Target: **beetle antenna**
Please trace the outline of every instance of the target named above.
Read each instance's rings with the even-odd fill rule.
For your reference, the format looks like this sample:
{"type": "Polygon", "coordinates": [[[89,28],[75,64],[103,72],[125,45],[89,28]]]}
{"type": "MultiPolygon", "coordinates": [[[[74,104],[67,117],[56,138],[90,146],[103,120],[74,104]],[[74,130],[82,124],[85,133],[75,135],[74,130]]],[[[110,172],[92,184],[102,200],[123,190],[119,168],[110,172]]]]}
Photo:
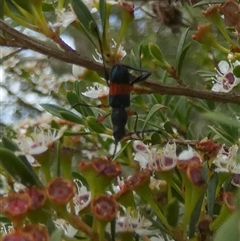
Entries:
{"type": "Polygon", "coordinates": [[[105,78],[107,82],[107,83],[109,87],[109,76],[106,66],[106,64],[103,52],[103,48],[102,43],[99,32],[98,28],[96,28],[98,42],[100,47],[100,51],[102,58],[104,70],[105,78]]]}

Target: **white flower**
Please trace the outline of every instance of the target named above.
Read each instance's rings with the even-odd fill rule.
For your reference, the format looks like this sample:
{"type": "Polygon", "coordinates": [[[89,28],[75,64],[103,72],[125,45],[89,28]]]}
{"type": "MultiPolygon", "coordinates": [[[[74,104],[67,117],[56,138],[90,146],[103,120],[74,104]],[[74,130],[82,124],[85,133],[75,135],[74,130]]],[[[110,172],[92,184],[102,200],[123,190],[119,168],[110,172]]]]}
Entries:
{"type": "MultiPolygon", "coordinates": [[[[165,241],[166,239],[158,235],[156,238],[156,236],[152,236],[150,239],[150,241],[165,241]]],[[[173,241],[173,239],[168,239],[168,241],[173,241]]]]}
{"type": "Polygon", "coordinates": [[[1,174],[0,175],[0,196],[6,196],[9,192],[11,189],[9,185],[5,176],[1,174]]]}
{"type": "Polygon", "coordinates": [[[118,214],[116,220],[116,231],[117,233],[124,232],[133,232],[138,234],[139,235],[148,235],[153,233],[154,232],[155,234],[155,231],[149,230],[148,229],[152,224],[151,222],[144,217],[141,217],[140,213],[129,208],[130,209],[127,209],[124,216],[119,213],[118,214]]]}
{"type": "Polygon", "coordinates": [[[215,83],[212,88],[212,91],[217,92],[223,92],[227,93],[229,92],[236,86],[240,83],[240,78],[236,77],[233,72],[233,70],[235,67],[240,65],[240,61],[236,61],[233,63],[229,63],[226,61],[220,61],[218,65],[219,72],[217,69],[217,71],[218,75],[214,78],[215,82],[215,83]]]}
{"type": "MultiPolygon", "coordinates": [[[[112,45],[110,47],[110,53],[111,51],[110,56],[111,56],[110,58],[114,57],[114,61],[116,62],[120,62],[126,55],[127,54],[125,50],[124,50],[122,45],[121,44],[117,44],[113,38],[112,40],[112,45]]],[[[103,55],[102,57],[101,52],[100,54],[96,48],[95,51],[97,55],[97,57],[96,58],[93,54],[92,56],[95,61],[96,62],[102,64],[103,64],[103,55]]]]}
{"type": "Polygon", "coordinates": [[[192,158],[193,158],[194,154],[194,150],[189,146],[188,145],[188,150],[185,150],[180,153],[178,158],[180,159],[178,160],[185,161],[183,160],[188,160],[192,158]]]}
{"type": "Polygon", "coordinates": [[[102,64],[103,64],[103,58],[101,54],[99,53],[97,49],[95,49],[95,51],[97,55],[97,56],[96,58],[93,54],[92,56],[95,62],[102,64]]]}
{"type": "Polygon", "coordinates": [[[240,173],[236,173],[238,174],[234,174],[232,180],[231,179],[231,184],[239,188],[240,188],[240,173]]]}
{"type": "Polygon", "coordinates": [[[8,223],[2,222],[0,222],[0,233],[2,234],[6,234],[12,232],[14,229],[12,225],[8,223]]]}
{"type": "Polygon", "coordinates": [[[134,141],[133,143],[133,147],[136,152],[134,158],[135,161],[139,162],[140,167],[143,168],[147,168],[149,167],[149,163],[154,161],[157,159],[159,159],[159,154],[156,153],[156,149],[151,147],[151,145],[145,145],[143,142],[139,141],[134,141]]]}
{"type": "Polygon", "coordinates": [[[76,65],[72,65],[72,72],[74,77],[78,79],[82,79],[87,70],[86,68],[76,65]]]}
{"type": "Polygon", "coordinates": [[[53,28],[56,27],[61,27],[61,26],[65,28],[69,26],[70,24],[76,20],[76,16],[74,12],[70,10],[68,11],[67,12],[65,8],[64,8],[60,10],[56,10],[57,17],[58,21],[57,22],[53,24],[49,23],[49,26],[53,28]]]}
{"type": "Polygon", "coordinates": [[[86,92],[82,92],[83,95],[90,98],[97,99],[95,98],[100,98],[108,96],[109,92],[109,87],[101,85],[97,83],[93,83],[95,84],[92,86],[88,87],[86,92]]]}
{"type": "Polygon", "coordinates": [[[118,175],[117,179],[117,183],[115,186],[114,183],[112,187],[115,194],[116,193],[117,193],[121,191],[122,190],[123,190],[125,184],[124,177],[119,177],[118,175]]]}
{"type": "Polygon", "coordinates": [[[176,145],[174,142],[173,144],[167,143],[166,147],[164,148],[162,153],[158,153],[154,147],[153,149],[150,145],[146,145],[139,141],[135,141],[133,145],[134,145],[134,149],[138,152],[135,155],[134,160],[139,162],[140,167],[143,168],[148,168],[149,170],[164,171],[170,170],[174,168],[175,167],[177,162],[176,149],[176,145]]]}
{"type": "Polygon", "coordinates": [[[77,187],[77,194],[74,196],[73,201],[75,205],[75,211],[77,215],[79,212],[80,211],[89,205],[91,200],[91,192],[87,190],[87,189],[82,183],[82,182],[77,179],[74,180],[74,181],[77,187]]]}
{"type": "Polygon", "coordinates": [[[229,152],[225,151],[224,147],[222,147],[217,156],[213,162],[214,165],[216,166],[215,171],[218,172],[225,172],[229,173],[240,174],[240,162],[237,161],[237,155],[238,147],[239,146],[235,145],[231,147],[230,147],[228,151],[229,152]]]}
{"type": "Polygon", "coordinates": [[[57,219],[55,220],[54,221],[54,222],[57,228],[63,231],[66,236],[70,237],[74,237],[74,235],[79,231],[73,227],[70,223],[63,219],[57,219]]]}
{"type": "Polygon", "coordinates": [[[196,161],[202,163],[202,161],[201,157],[192,147],[188,145],[188,150],[185,150],[180,153],[178,157],[178,160],[181,161],[196,161]]]}
{"type": "Polygon", "coordinates": [[[115,54],[116,56],[118,61],[121,61],[126,55],[127,54],[125,50],[124,50],[122,45],[120,44],[118,45],[115,41],[113,38],[112,41],[113,43],[111,47],[113,53],[115,50],[116,54],[115,54]]]}
{"type": "Polygon", "coordinates": [[[20,155],[27,155],[25,156],[32,155],[36,155],[40,154],[44,152],[57,140],[63,135],[67,127],[63,126],[60,130],[53,130],[53,131],[49,129],[46,131],[40,128],[36,128],[34,132],[31,137],[27,136],[23,137],[20,137],[20,139],[14,141],[18,144],[20,151],[15,154],[20,155]]]}

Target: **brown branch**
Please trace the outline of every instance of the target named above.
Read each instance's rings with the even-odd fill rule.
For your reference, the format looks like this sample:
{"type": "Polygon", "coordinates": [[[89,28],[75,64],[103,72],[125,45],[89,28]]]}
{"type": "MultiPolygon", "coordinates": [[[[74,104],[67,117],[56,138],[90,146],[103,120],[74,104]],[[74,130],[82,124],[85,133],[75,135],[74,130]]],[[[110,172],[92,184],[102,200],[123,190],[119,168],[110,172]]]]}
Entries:
{"type": "MultiPolygon", "coordinates": [[[[3,39],[1,38],[0,44],[11,47],[14,46],[20,47],[26,49],[30,49],[38,52],[50,57],[59,59],[68,63],[74,64],[85,67],[85,68],[99,72],[104,73],[103,66],[91,60],[84,58],[78,53],[75,51],[67,51],[65,52],[56,47],[49,46],[45,43],[29,37],[9,26],[2,20],[0,20],[0,29],[7,35],[11,37],[11,39],[5,39],[5,43],[3,43],[3,39]]],[[[148,92],[157,94],[166,95],[183,96],[214,101],[216,102],[229,103],[234,103],[240,105],[240,95],[233,93],[217,93],[200,89],[196,89],[192,87],[186,86],[174,86],[157,82],[155,81],[149,80],[142,83],[141,85],[147,87],[150,91],[148,92]]]]}
{"type": "Polygon", "coordinates": [[[142,85],[150,89],[151,89],[152,93],[154,93],[164,95],[185,96],[190,97],[207,100],[218,102],[227,103],[234,103],[240,105],[240,95],[235,93],[220,93],[199,89],[194,89],[193,87],[185,86],[172,86],[170,85],[149,80],[150,81],[143,82],[142,85]]]}

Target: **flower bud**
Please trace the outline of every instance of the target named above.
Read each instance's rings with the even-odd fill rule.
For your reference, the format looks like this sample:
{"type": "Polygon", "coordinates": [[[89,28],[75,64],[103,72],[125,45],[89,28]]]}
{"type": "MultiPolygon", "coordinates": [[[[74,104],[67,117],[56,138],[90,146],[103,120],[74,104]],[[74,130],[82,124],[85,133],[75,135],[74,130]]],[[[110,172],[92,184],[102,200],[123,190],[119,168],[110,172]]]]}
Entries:
{"type": "Polygon", "coordinates": [[[239,14],[240,10],[239,6],[237,2],[232,0],[227,0],[220,8],[221,13],[223,13],[224,17],[224,21],[227,26],[231,27],[235,27],[238,32],[240,32],[240,16],[239,14]]]}
{"type": "Polygon", "coordinates": [[[197,32],[192,36],[193,40],[195,40],[203,44],[210,46],[215,46],[217,43],[215,36],[213,34],[212,27],[209,23],[207,24],[198,26],[197,32]]]}
{"type": "Polygon", "coordinates": [[[22,231],[14,231],[5,235],[1,238],[1,241],[36,241],[32,235],[24,232],[22,231]]]}
{"type": "Polygon", "coordinates": [[[19,221],[23,219],[26,215],[32,203],[31,199],[27,193],[9,193],[9,195],[8,196],[1,199],[0,202],[0,208],[1,206],[0,212],[5,215],[12,221],[19,221]]]}
{"type": "Polygon", "coordinates": [[[113,197],[105,195],[98,195],[100,196],[96,196],[92,202],[91,207],[92,212],[94,216],[95,216],[100,220],[109,222],[113,220],[116,216],[118,212],[119,208],[119,206],[115,199],[113,197]]]}
{"type": "Polygon", "coordinates": [[[38,225],[29,223],[25,225],[22,230],[23,231],[28,234],[31,234],[34,239],[34,241],[49,241],[50,239],[49,235],[45,227],[43,226],[38,225]]]}
{"type": "Polygon", "coordinates": [[[211,218],[207,217],[205,217],[205,218],[200,221],[199,220],[198,227],[199,232],[200,240],[209,240],[212,234],[212,230],[211,232],[209,225],[211,224],[212,220],[211,218]]]}
{"type": "Polygon", "coordinates": [[[226,192],[224,193],[223,194],[223,199],[224,203],[228,209],[232,212],[234,212],[236,209],[234,201],[234,194],[231,192],[226,192]]]}
{"type": "Polygon", "coordinates": [[[126,186],[127,186],[133,189],[139,188],[144,184],[147,182],[149,182],[150,175],[150,171],[147,169],[140,171],[137,172],[126,181],[126,186]]]}
{"type": "Polygon", "coordinates": [[[222,146],[221,144],[217,143],[212,140],[208,140],[207,138],[202,139],[204,140],[198,141],[196,142],[196,146],[198,149],[203,155],[204,162],[205,161],[207,161],[211,159],[216,157],[218,153],[222,146]]]}
{"type": "Polygon", "coordinates": [[[22,193],[27,193],[31,199],[31,205],[29,209],[31,210],[35,210],[43,206],[46,200],[46,195],[44,191],[43,190],[36,187],[31,187],[29,188],[28,188],[22,191],[19,192],[22,193]]]}
{"type": "Polygon", "coordinates": [[[48,198],[53,202],[61,205],[66,204],[72,199],[76,192],[76,188],[74,182],[70,180],[65,179],[61,177],[58,177],[53,180],[49,182],[46,188],[48,198]]]}
{"type": "Polygon", "coordinates": [[[201,163],[195,162],[193,162],[188,166],[187,171],[187,176],[190,181],[195,185],[202,188],[206,188],[207,184],[202,175],[202,169],[203,167],[201,163]]]}

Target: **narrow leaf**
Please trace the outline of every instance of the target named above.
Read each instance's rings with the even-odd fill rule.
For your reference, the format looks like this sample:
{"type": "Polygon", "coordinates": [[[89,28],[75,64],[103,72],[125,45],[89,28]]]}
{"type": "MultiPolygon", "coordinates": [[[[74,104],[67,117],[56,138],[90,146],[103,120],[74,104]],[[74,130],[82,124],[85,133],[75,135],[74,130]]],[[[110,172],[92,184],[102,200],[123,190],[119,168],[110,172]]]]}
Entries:
{"type": "Polygon", "coordinates": [[[176,56],[176,60],[177,70],[178,75],[180,75],[182,64],[187,51],[189,49],[190,45],[190,42],[187,46],[189,47],[184,47],[186,38],[187,38],[187,35],[190,29],[191,28],[187,28],[182,35],[178,45],[176,56]]]}
{"type": "Polygon", "coordinates": [[[190,220],[189,227],[189,238],[190,238],[194,237],[196,230],[196,225],[199,219],[201,212],[202,204],[204,199],[204,195],[201,196],[203,197],[200,197],[195,207],[190,220]]]}
{"type": "Polygon", "coordinates": [[[189,50],[190,46],[191,43],[188,43],[184,48],[182,52],[181,53],[181,57],[180,55],[179,61],[177,65],[177,72],[179,76],[180,76],[184,60],[188,50],[189,50]]]}
{"type": "Polygon", "coordinates": [[[106,0],[100,0],[99,3],[99,10],[102,23],[102,41],[105,42],[106,40],[106,30],[107,24],[108,14],[106,0]]]}
{"type": "Polygon", "coordinates": [[[236,143],[237,140],[234,140],[231,135],[228,134],[219,129],[214,127],[215,126],[207,126],[220,138],[221,138],[229,144],[236,143]]]}
{"type": "Polygon", "coordinates": [[[171,134],[174,134],[174,132],[172,128],[172,125],[169,120],[168,121],[164,123],[164,128],[166,131],[167,132],[171,134]]]}
{"type": "Polygon", "coordinates": [[[42,187],[42,185],[40,181],[34,172],[32,168],[28,167],[23,163],[21,159],[17,157],[14,153],[9,150],[5,148],[0,148],[0,154],[1,152],[0,158],[0,162],[2,167],[13,177],[18,181],[27,186],[28,185],[35,185],[41,187],[42,187]]]}
{"type": "Polygon", "coordinates": [[[71,122],[83,125],[85,124],[85,121],[81,118],[75,114],[69,111],[61,111],[60,114],[62,117],[64,119],[71,122]]]}
{"type": "Polygon", "coordinates": [[[63,108],[56,105],[50,104],[41,104],[42,108],[43,108],[47,111],[55,116],[59,117],[59,118],[63,119],[60,113],[61,112],[63,112],[67,110],[63,108]]]}
{"type": "Polygon", "coordinates": [[[179,216],[179,204],[176,198],[175,198],[168,204],[167,211],[167,220],[170,225],[174,227],[178,224],[179,216]]]}
{"type": "Polygon", "coordinates": [[[150,43],[149,46],[149,50],[151,55],[161,63],[165,65],[164,62],[165,64],[165,60],[162,53],[160,49],[156,44],[150,43]]]}
{"type": "Polygon", "coordinates": [[[50,241],[61,241],[62,239],[63,231],[58,229],[56,229],[51,235],[50,241]]]}
{"type": "Polygon", "coordinates": [[[18,145],[11,140],[6,137],[3,137],[2,140],[3,146],[8,149],[14,152],[15,151],[19,151],[18,145]]]}
{"type": "Polygon", "coordinates": [[[218,174],[216,173],[214,173],[211,177],[208,183],[207,196],[207,204],[208,210],[208,214],[211,218],[213,215],[213,213],[215,201],[215,195],[218,182],[218,174]]]}
{"type": "Polygon", "coordinates": [[[228,126],[235,127],[240,129],[240,124],[238,120],[236,119],[234,119],[225,114],[216,112],[206,112],[208,113],[204,113],[203,116],[213,121],[217,121],[219,123],[224,124],[228,126]]]}
{"type": "Polygon", "coordinates": [[[149,111],[144,123],[142,130],[144,130],[146,125],[147,125],[152,116],[159,110],[164,108],[166,107],[160,104],[156,104],[149,110],[151,111],[149,111]]]}
{"type": "Polygon", "coordinates": [[[71,0],[73,9],[78,19],[85,30],[89,33],[96,37],[97,31],[96,32],[97,26],[97,25],[92,15],[87,7],[82,1],[78,0],[71,0]],[[94,30],[95,28],[95,32],[94,30]]]}
{"type": "Polygon", "coordinates": [[[67,95],[67,100],[70,105],[77,111],[82,115],[86,117],[89,116],[93,116],[94,114],[90,106],[87,105],[90,103],[86,103],[81,96],[73,92],[68,92],[67,95]]]}
{"type": "Polygon", "coordinates": [[[89,129],[97,133],[106,133],[107,131],[106,127],[101,123],[97,123],[97,121],[95,117],[90,116],[88,117],[87,118],[87,122],[89,129]]]}

